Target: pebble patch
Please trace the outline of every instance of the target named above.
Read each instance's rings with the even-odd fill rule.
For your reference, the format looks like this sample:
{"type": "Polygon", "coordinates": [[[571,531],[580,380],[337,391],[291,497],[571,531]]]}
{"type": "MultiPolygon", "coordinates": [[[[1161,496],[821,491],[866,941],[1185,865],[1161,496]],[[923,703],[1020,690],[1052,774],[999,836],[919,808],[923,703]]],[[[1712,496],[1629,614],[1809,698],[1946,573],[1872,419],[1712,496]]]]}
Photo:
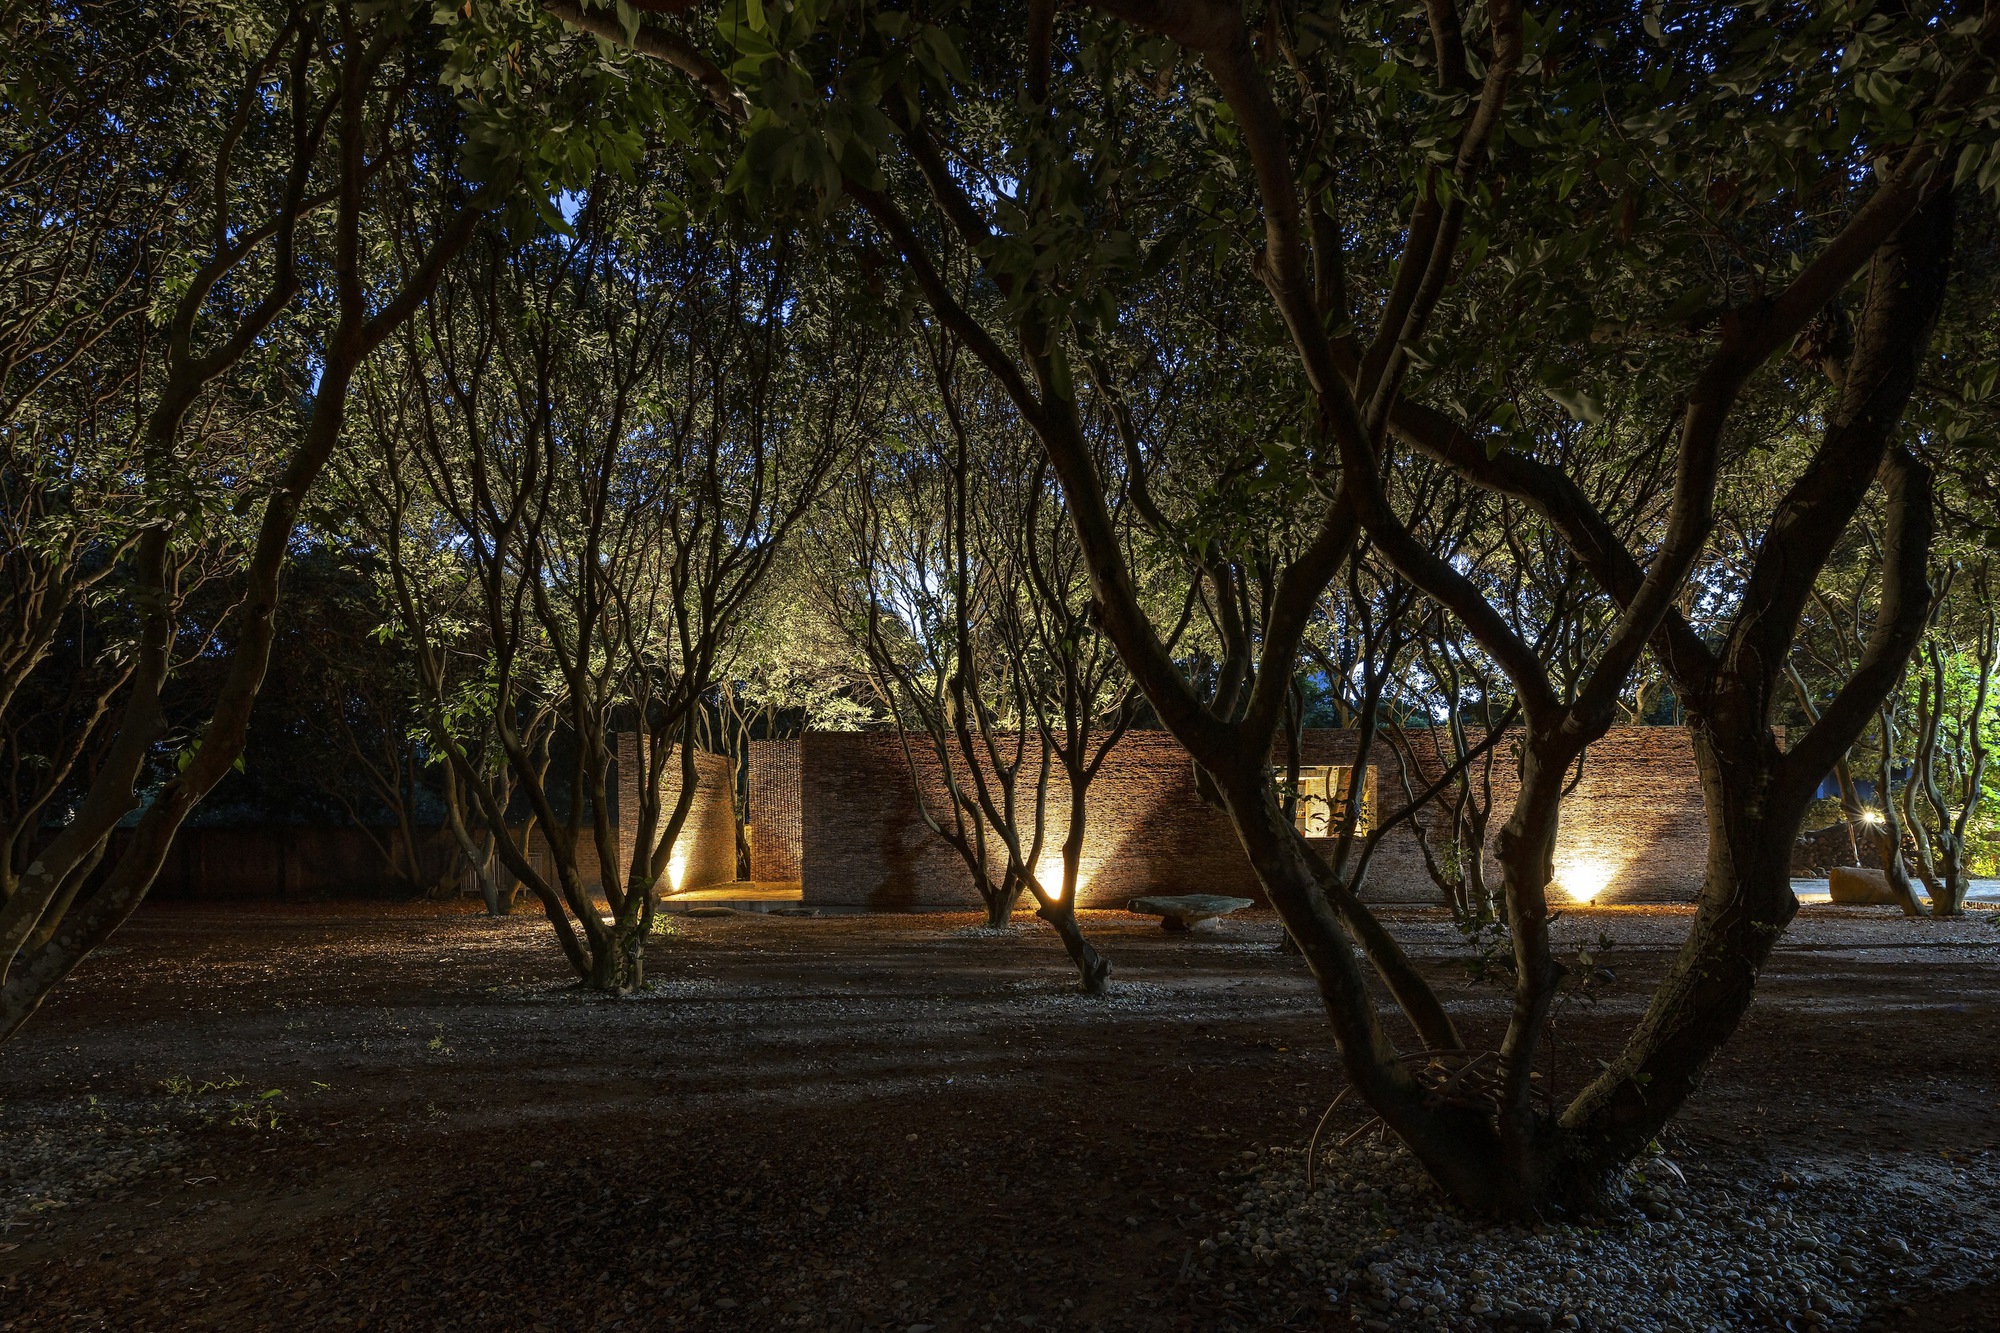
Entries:
{"type": "Polygon", "coordinates": [[[1201,1246],[1211,1256],[1309,1281],[1336,1303],[1347,1301],[1372,1329],[1586,1328],[1638,1333],[1722,1333],[1751,1325],[1843,1331],[1904,1292],[1954,1289],[2000,1278],[2000,1170],[1988,1152],[1968,1160],[1881,1156],[1832,1164],[1654,1158],[1630,1172],[1625,1200],[1586,1223],[1527,1227],[1490,1225],[1450,1207],[1402,1145],[1389,1141],[1322,1153],[1313,1193],[1306,1193],[1304,1150],[1275,1148],[1249,1155],[1235,1219],[1201,1246]]]}
{"type": "Polygon", "coordinates": [[[12,1233],[51,1211],[120,1195],[135,1185],[168,1170],[186,1151],[180,1133],[166,1126],[132,1126],[77,1117],[64,1122],[0,1127],[0,1244],[12,1233]]]}

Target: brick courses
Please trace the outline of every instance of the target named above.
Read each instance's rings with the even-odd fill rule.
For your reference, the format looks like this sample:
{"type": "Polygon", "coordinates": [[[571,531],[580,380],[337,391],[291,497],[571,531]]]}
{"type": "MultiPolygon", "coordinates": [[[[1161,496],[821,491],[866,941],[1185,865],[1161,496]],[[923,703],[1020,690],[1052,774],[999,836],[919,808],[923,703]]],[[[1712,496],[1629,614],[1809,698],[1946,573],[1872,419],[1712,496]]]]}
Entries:
{"type": "MultiPolygon", "coordinates": [[[[1614,727],[1586,752],[1581,778],[1563,805],[1555,868],[1557,886],[1572,891],[1602,882],[1593,902],[1690,902],[1699,891],[1707,854],[1707,825],[1690,731],[1676,726],[1614,727]]],[[[1493,826],[1489,832],[1489,850],[1518,788],[1518,773],[1510,751],[1494,767],[1493,826]]]]}
{"type": "Polygon", "coordinates": [[[752,741],[748,747],[748,785],[751,879],[760,882],[795,882],[801,880],[801,820],[800,741],[794,740],[752,741]]]}
{"type": "MultiPolygon", "coordinates": [[[[752,757],[752,823],[760,830],[752,852],[757,867],[799,864],[806,903],[883,911],[975,904],[971,876],[958,856],[922,823],[900,742],[894,733],[813,733],[797,742],[798,843],[785,841],[789,753],[777,748],[752,757]]],[[[1559,887],[1596,889],[1595,901],[1686,901],[1698,890],[1706,851],[1706,826],[1688,732],[1674,727],[1617,727],[1589,751],[1581,781],[1566,804],[1557,861],[1559,887]]],[[[1092,788],[1079,901],[1108,908],[1147,892],[1213,892],[1261,898],[1228,818],[1199,800],[1187,756],[1165,732],[1133,732],[1114,750],[1092,788]]],[[[1437,901],[1416,837],[1406,826],[1385,835],[1371,865],[1363,896],[1376,901],[1437,901]]],[[[1369,758],[1376,771],[1378,818],[1403,806],[1405,761],[1388,741],[1378,737],[1369,758]]],[[[1346,765],[1355,761],[1353,732],[1308,731],[1301,744],[1303,765],[1346,765]]],[[[1058,774],[1051,779],[1049,833],[1042,856],[1045,878],[1056,878],[1068,793],[1058,774]]],[[[1494,835],[1517,787],[1510,743],[1503,741],[1494,769],[1494,835]]],[[[928,746],[915,746],[930,808],[948,819],[944,782],[928,746]]],[[[1418,731],[1407,786],[1419,791],[1444,769],[1418,731]]],[[[1436,827],[1442,812],[1429,807],[1417,817],[1436,827]]]]}
{"type": "MultiPolygon", "coordinates": [[[[737,869],[731,763],[726,756],[696,752],[696,794],[670,863],[671,888],[662,885],[664,891],[685,891],[736,881],[737,869]]],[[[617,736],[618,831],[621,858],[629,858],[637,838],[639,777],[645,769],[643,735],[626,731],[617,736]]],[[[681,767],[677,753],[668,757],[662,781],[661,819],[668,818],[679,795],[681,767]]]]}
{"type": "MultiPolygon", "coordinates": [[[[962,905],[977,901],[970,874],[958,855],[923,824],[901,745],[895,733],[809,733],[801,742],[803,884],[807,904],[866,906],[881,911],[962,905]]],[[[1177,743],[1165,732],[1134,732],[1120,742],[1091,788],[1089,830],[1081,865],[1079,901],[1084,906],[1122,906],[1128,899],[1163,887],[1158,867],[1171,866],[1179,891],[1249,895],[1256,885],[1226,816],[1202,803],[1195,790],[1190,762],[1177,743]]],[[[1042,852],[1040,873],[1057,883],[1068,793],[1058,771],[1049,784],[1050,833],[1042,852]]],[[[934,755],[912,739],[927,801],[940,818],[949,818],[948,796],[934,755]]]]}

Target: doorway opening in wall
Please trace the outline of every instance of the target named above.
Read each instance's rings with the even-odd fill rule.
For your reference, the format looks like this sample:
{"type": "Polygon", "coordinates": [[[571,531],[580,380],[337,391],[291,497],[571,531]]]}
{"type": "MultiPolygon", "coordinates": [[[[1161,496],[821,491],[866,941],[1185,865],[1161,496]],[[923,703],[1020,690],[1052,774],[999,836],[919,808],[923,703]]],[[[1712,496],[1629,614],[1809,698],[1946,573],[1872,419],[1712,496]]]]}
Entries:
{"type": "MultiPolygon", "coordinates": [[[[1295,827],[1308,838],[1331,838],[1336,836],[1345,815],[1352,768],[1346,765],[1301,766],[1299,773],[1298,799],[1295,809],[1295,827]]],[[[1377,768],[1370,764],[1364,771],[1355,830],[1357,836],[1365,836],[1371,831],[1376,805],[1377,768]]]]}

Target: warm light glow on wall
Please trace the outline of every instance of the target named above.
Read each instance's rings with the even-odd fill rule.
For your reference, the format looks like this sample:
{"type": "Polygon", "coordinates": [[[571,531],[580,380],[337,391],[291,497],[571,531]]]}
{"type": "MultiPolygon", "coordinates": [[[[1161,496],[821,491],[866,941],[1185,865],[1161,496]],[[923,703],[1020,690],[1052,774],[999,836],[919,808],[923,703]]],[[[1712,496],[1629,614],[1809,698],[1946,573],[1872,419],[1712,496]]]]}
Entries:
{"type": "MultiPolygon", "coordinates": [[[[1060,857],[1044,860],[1036,865],[1035,874],[1042,887],[1052,899],[1060,902],[1063,898],[1063,864],[1060,857]]],[[[1089,876],[1084,865],[1080,862],[1077,879],[1077,890],[1079,895],[1088,882],[1089,876]]]]}
{"type": "Polygon", "coordinates": [[[668,875],[672,892],[680,892],[689,859],[686,841],[683,839],[671,855],[668,871],[668,875]]]}
{"type": "Polygon", "coordinates": [[[1559,863],[1556,869],[1555,883],[1573,902],[1588,903],[1594,901],[1608,886],[1618,869],[1609,862],[1591,859],[1559,863]]]}

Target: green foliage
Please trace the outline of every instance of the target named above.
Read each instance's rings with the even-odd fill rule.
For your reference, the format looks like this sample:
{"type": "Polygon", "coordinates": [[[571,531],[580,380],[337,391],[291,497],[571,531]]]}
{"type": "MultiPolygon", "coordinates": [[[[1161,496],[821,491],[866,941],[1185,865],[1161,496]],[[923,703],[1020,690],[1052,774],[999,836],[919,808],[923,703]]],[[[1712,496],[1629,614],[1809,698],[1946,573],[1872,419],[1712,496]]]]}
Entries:
{"type": "Polygon", "coordinates": [[[466,124],[463,168],[470,179],[510,189],[515,199],[507,221],[515,231],[536,222],[557,234],[569,231],[557,203],[559,196],[585,188],[600,174],[633,180],[650,146],[692,137],[692,97],[684,80],[603,40],[577,37],[553,22],[535,0],[477,0],[463,5],[438,4],[429,15],[445,58],[440,79],[457,100],[466,124]]]}
{"type": "Polygon", "coordinates": [[[159,1088],[180,1112],[201,1117],[204,1123],[256,1130],[276,1130],[284,1116],[277,1104],[287,1096],[282,1088],[273,1088],[258,1092],[238,1095],[238,1090],[246,1087],[246,1081],[239,1076],[225,1075],[217,1080],[197,1080],[187,1074],[175,1074],[160,1082],[159,1088]]]}

